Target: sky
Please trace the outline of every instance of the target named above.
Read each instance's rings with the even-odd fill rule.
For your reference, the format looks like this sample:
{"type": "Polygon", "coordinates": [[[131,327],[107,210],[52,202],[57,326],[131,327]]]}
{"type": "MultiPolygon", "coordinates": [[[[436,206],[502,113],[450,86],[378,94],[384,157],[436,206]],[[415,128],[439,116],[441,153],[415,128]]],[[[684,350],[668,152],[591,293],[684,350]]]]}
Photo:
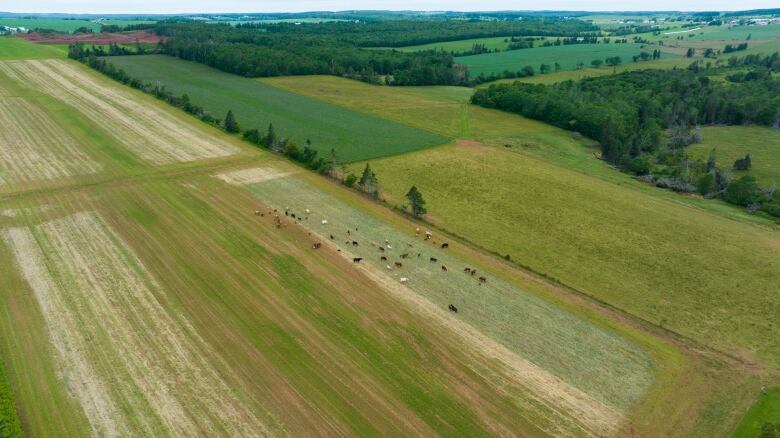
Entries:
{"type": "Polygon", "coordinates": [[[487,0],[483,1],[463,0],[256,0],[133,0],[127,1],[105,0],[0,0],[0,11],[7,12],[89,13],[100,14],[121,13],[125,14],[180,13],[279,12],[327,11],[376,9],[383,10],[399,10],[434,11],[439,10],[462,11],[521,10],[579,10],[596,11],[669,10],[689,11],[696,10],[738,10],[780,7],[780,2],[776,0],[685,0],[547,0],[543,2],[536,0],[487,0]]]}

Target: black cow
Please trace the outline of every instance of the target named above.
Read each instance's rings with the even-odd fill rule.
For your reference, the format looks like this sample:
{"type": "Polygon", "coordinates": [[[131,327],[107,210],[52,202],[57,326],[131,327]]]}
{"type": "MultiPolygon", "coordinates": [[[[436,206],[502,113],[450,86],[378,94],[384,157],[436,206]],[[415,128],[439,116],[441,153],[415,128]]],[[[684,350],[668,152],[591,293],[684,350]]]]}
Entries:
{"type": "Polygon", "coordinates": [[[458,309],[453,304],[449,304],[448,308],[451,312],[455,313],[458,313],[458,309]]]}
{"type": "Polygon", "coordinates": [[[447,243],[442,243],[440,247],[443,249],[444,249],[449,247],[449,244],[447,243]]]}
{"type": "Polygon", "coordinates": [[[362,258],[358,257],[352,259],[353,261],[353,263],[360,263],[362,260],[362,258]]]}
{"type": "Polygon", "coordinates": [[[437,258],[431,257],[430,256],[430,261],[432,262],[436,262],[438,261],[437,258]]]}

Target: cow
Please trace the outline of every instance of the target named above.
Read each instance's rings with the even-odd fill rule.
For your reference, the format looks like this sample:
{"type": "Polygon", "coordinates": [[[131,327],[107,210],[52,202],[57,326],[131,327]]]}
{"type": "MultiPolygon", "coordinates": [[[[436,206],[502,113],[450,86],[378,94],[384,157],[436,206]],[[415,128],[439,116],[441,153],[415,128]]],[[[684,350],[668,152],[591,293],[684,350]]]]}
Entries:
{"type": "Polygon", "coordinates": [[[420,228],[418,227],[416,227],[415,232],[415,234],[419,234],[420,232],[420,228]]]}
{"type": "Polygon", "coordinates": [[[444,265],[443,266],[442,264],[441,269],[443,272],[448,272],[448,268],[444,265]]]}
{"type": "Polygon", "coordinates": [[[386,256],[382,256],[381,255],[380,260],[385,261],[387,261],[387,257],[386,256]]]}
{"type": "Polygon", "coordinates": [[[464,270],[464,272],[468,274],[469,273],[471,273],[471,268],[469,267],[465,267],[464,270]]]}
{"type": "Polygon", "coordinates": [[[408,280],[409,279],[405,277],[401,277],[400,280],[401,283],[406,283],[408,280]]]}
{"type": "Polygon", "coordinates": [[[384,252],[385,250],[385,248],[381,246],[377,247],[379,248],[380,252],[384,252]]]}
{"type": "Polygon", "coordinates": [[[358,242],[356,241],[352,241],[351,244],[352,242],[352,246],[358,246],[358,242]]]}
{"type": "Polygon", "coordinates": [[[256,210],[255,213],[255,215],[261,215],[261,214],[260,210],[256,210]]]}
{"type": "Polygon", "coordinates": [[[431,257],[430,258],[430,262],[436,262],[438,261],[437,258],[431,257]]]}
{"type": "Polygon", "coordinates": [[[458,309],[453,304],[449,304],[448,309],[450,311],[454,313],[458,313],[458,309]]]}
{"type": "Polygon", "coordinates": [[[292,212],[290,216],[294,219],[296,219],[296,215],[293,213],[292,212]]]}
{"type": "Polygon", "coordinates": [[[329,222],[326,220],[322,220],[321,223],[323,225],[325,225],[329,222]]]}
{"type": "Polygon", "coordinates": [[[447,243],[442,243],[440,247],[442,249],[448,248],[449,246],[449,244],[447,243]]]}
{"type": "Polygon", "coordinates": [[[486,283],[487,281],[486,277],[482,276],[480,276],[479,279],[480,284],[482,283],[486,283]]]}
{"type": "Polygon", "coordinates": [[[400,257],[403,259],[405,259],[409,257],[409,253],[403,253],[405,254],[401,254],[400,257]]]}
{"type": "Polygon", "coordinates": [[[356,257],[352,259],[353,263],[360,263],[362,260],[362,258],[360,257],[356,257]]]}
{"type": "Polygon", "coordinates": [[[317,249],[321,248],[321,245],[323,245],[319,242],[317,242],[313,244],[313,249],[317,249]]]}
{"type": "Polygon", "coordinates": [[[402,268],[402,263],[397,261],[395,262],[394,263],[395,266],[400,268],[401,266],[402,268]]]}
{"type": "Polygon", "coordinates": [[[331,240],[334,240],[334,236],[332,234],[329,236],[331,240]]]}
{"type": "Polygon", "coordinates": [[[389,249],[392,249],[392,246],[391,245],[387,245],[388,250],[389,249]]]}
{"type": "Polygon", "coordinates": [[[289,216],[289,213],[286,209],[285,212],[285,216],[289,216]]]}
{"type": "Polygon", "coordinates": [[[307,209],[305,209],[305,213],[308,214],[310,213],[310,211],[307,207],[307,209]]]}
{"type": "Polygon", "coordinates": [[[429,240],[432,236],[431,232],[426,230],[425,233],[425,240],[429,240]]]}

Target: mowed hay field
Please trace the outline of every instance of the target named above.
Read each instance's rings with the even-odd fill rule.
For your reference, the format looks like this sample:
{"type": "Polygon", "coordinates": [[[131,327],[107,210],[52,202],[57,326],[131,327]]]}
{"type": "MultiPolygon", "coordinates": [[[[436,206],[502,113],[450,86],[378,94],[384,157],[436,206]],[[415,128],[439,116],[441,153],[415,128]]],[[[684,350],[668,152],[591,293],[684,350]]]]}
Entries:
{"type": "Polygon", "coordinates": [[[390,49],[408,52],[428,50],[441,50],[451,52],[465,52],[471,50],[475,44],[484,44],[487,49],[492,50],[505,50],[509,44],[509,36],[505,37],[497,37],[479,38],[462,40],[439,42],[411,46],[407,46],[395,48],[387,48],[389,51],[390,49]]]}
{"type": "Polygon", "coordinates": [[[743,158],[746,154],[750,154],[752,167],[750,171],[734,171],[733,176],[738,177],[743,174],[748,173],[756,177],[761,185],[767,187],[774,182],[780,182],[780,130],[766,127],[752,126],[725,126],[721,127],[706,127],[702,129],[703,137],[702,142],[689,147],[691,154],[706,160],[712,150],[716,150],[716,159],[719,166],[731,167],[736,159],[743,158]]]}
{"type": "Polygon", "coordinates": [[[465,433],[471,435],[514,433],[519,428],[531,434],[564,432],[583,433],[577,422],[561,417],[544,402],[528,395],[522,381],[481,351],[464,347],[460,338],[434,321],[408,309],[333,250],[311,250],[312,238],[293,226],[276,229],[271,219],[255,216],[253,210],[266,208],[248,195],[205,175],[120,184],[52,196],[40,195],[3,203],[0,219],[0,262],[6,287],[2,288],[2,349],[25,433],[33,436],[138,433],[154,435],[184,435],[345,434],[369,435],[391,432],[416,435],[465,433]]]}
{"type": "Polygon", "coordinates": [[[194,104],[202,106],[215,117],[223,119],[228,110],[232,110],[243,129],[257,128],[264,133],[269,123],[273,123],[278,136],[294,139],[301,147],[308,138],[323,157],[329,157],[331,149],[335,149],[338,157],[345,162],[394,155],[448,142],[445,137],[315,100],[262,84],[254,80],[226,73],[200,64],[162,55],[112,57],[108,60],[131,76],[152,84],[161,84],[177,95],[188,94],[194,104]]]}
{"type": "MultiPolygon", "coordinates": [[[[383,89],[336,79],[317,78],[268,79],[273,84],[395,119],[409,118],[418,128],[429,122],[431,129],[446,130],[499,147],[487,147],[471,142],[370,162],[391,203],[405,204],[404,194],[414,183],[428,200],[429,219],[445,229],[541,272],[602,300],[703,343],[748,359],[776,365],[779,361],[776,291],[780,280],[780,239],[773,225],[752,225],[744,214],[722,204],[684,197],[644,186],[612,170],[591,155],[589,151],[563,131],[516,116],[457,104],[455,93],[445,88],[435,95],[432,89],[425,92],[410,89],[384,96],[383,89]],[[416,106],[419,112],[431,114],[429,118],[416,117],[398,105],[416,106]]],[[[352,167],[358,173],[362,163],[352,167]]]]}
{"type": "Polygon", "coordinates": [[[6,104],[0,112],[0,191],[7,193],[125,176],[145,171],[152,167],[196,166],[210,159],[228,160],[241,157],[242,148],[226,141],[229,136],[134,90],[123,87],[75,62],[55,59],[0,61],[0,96],[6,104]]]}
{"type": "MultiPolygon", "coordinates": [[[[549,64],[552,68],[557,61],[563,70],[574,70],[578,62],[582,62],[586,66],[590,66],[591,61],[595,59],[603,60],[608,57],[620,56],[623,63],[632,63],[632,57],[644,51],[652,51],[653,47],[647,47],[643,49],[643,45],[634,43],[620,44],[583,44],[533,48],[459,57],[454,58],[456,63],[467,66],[471,75],[476,76],[482,74],[488,75],[493,73],[500,74],[507,70],[513,72],[519,72],[524,66],[531,65],[537,73],[541,64],[549,64]]],[[[662,59],[678,57],[677,55],[662,51],[662,59]]],[[[604,69],[612,70],[605,66],[604,69]]]]}

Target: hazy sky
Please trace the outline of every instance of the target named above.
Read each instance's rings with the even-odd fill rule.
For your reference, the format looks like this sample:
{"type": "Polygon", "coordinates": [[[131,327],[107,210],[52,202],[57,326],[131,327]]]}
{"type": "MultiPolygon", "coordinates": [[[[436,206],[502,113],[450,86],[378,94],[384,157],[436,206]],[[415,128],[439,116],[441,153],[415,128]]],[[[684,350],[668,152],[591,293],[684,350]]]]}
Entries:
{"type": "Polygon", "coordinates": [[[745,0],[741,1],[727,0],[606,0],[488,0],[484,1],[462,0],[287,0],[229,0],[225,1],[211,0],[136,0],[127,1],[105,0],[0,0],[0,11],[11,12],[50,12],[107,14],[112,13],[171,13],[258,12],[293,12],[323,10],[331,11],[361,9],[404,10],[456,10],[460,11],[487,10],[585,10],[598,11],[659,10],[726,10],[780,7],[780,0],[745,0]]]}

